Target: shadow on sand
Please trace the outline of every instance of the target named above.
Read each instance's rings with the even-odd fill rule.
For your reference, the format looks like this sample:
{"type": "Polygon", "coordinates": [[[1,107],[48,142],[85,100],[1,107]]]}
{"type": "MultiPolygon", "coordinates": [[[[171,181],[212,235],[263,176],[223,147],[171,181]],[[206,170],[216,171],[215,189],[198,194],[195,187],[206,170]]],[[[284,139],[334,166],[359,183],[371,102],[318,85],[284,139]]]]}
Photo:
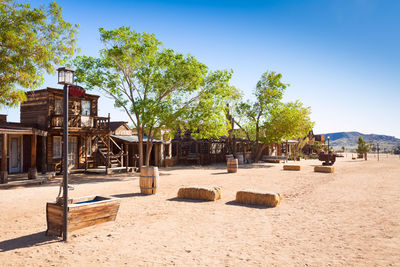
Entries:
{"type": "Polygon", "coordinates": [[[13,250],[23,248],[27,248],[29,247],[45,245],[57,242],[61,242],[61,239],[57,238],[58,237],[47,236],[45,235],[45,231],[23,236],[12,239],[3,241],[0,242],[0,252],[10,251],[13,250]]]}
{"type": "Polygon", "coordinates": [[[111,195],[112,197],[123,198],[137,197],[146,196],[151,196],[151,194],[134,193],[133,193],[125,193],[123,194],[119,194],[111,195]]]}
{"type": "Polygon", "coordinates": [[[269,209],[273,207],[262,206],[260,205],[255,205],[245,204],[239,203],[235,201],[231,201],[224,203],[227,205],[238,206],[250,208],[261,209],[269,209]]]}
{"type": "Polygon", "coordinates": [[[176,197],[172,198],[166,200],[168,201],[184,202],[195,203],[199,203],[210,202],[214,202],[211,200],[200,200],[188,199],[184,199],[176,197]]]}

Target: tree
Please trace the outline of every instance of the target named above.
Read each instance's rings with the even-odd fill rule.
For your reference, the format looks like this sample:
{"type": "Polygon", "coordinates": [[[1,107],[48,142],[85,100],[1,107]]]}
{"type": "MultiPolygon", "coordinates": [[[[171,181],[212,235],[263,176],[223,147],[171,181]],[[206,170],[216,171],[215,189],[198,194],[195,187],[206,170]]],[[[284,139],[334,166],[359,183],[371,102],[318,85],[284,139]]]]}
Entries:
{"type": "Polygon", "coordinates": [[[10,0],[0,1],[0,96],[0,105],[15,106],[26,99],[24,91],[18,88],[20,87],[32,89],[36,88],[42,84],[44,72],[51,73],[55,73],[56,69],[54,65],[63,65],[66,61],[67,57],[73,55],[76,49],[77,36],[78,25],[73,25],[63,20],[61,9],[57,3],[53,2],[46,8],[39,8],[31,9],[30,4],[20,4],[10,0]]]}
{"type": "Polygon", "coordinates": [[[311,146],[312,151],[316,151],[318,154],[320,150],[321,150],[322,146],[320,142],[318,141],[314,141],[314,142],[311,146]]]}
{"type": "Polygon", "coordinates": [[[313,126],[309,116],[311,112],[309,107],[304,107],[300,101],[285,103],[281,102],[284,91],[288,85],[281,82],[282,74],[267,71],[261,77],[256,86],[254,93],[255,101],[240,102],[235,109],[236,113],[235,122],[245,133],[248,139],[256,141],[253,150],[253,157],[255,161],[258,161],[264,149],[269,145],[293,138],[298,138],[306,136],[313,126]]]}
{"type": "Polygon", "coordinates": [[[163,48],[161,42],[152,34],[135,32],[128,27],[121,27],[114,30],[107,30],[100,28],[100,37],[105,48],[100,51],[100,57],[96,58],[84,56],[78,57],[74,62],[76,69],[76,80],[85,84],[88,89],[97,88],[113,99],[116,106],[125,111],[138,133],[139,145],[139,166],[143,166],[143,138],[145,134],[149,138],[146,147],[146,165],[150,164],[150,155],[154,138],[160,134],[161,129],[173,131],[179,128],[191,129],[201,137],[225,135],[230,128],[225,116],[227,100],[237,95],[237,91],[228,84],[231,77],[231,71],[209,71],[205,65],[199,62],[192,56],[185,56],[170,49],[163,48]]]}
{"type": "Polygon", "coordinates": [[[367,152],[371,151],[370,150],[370,147],[366,142],[360,135],[357,142],[358,146],[356,150],[359,155],[364,155],[365,160],[367,160],[367,152]]]}
{"type": "Polygon", "coordinates": [[[346,147],[342,146],[342,151],[345,152],[345,148],[346,147]]]}

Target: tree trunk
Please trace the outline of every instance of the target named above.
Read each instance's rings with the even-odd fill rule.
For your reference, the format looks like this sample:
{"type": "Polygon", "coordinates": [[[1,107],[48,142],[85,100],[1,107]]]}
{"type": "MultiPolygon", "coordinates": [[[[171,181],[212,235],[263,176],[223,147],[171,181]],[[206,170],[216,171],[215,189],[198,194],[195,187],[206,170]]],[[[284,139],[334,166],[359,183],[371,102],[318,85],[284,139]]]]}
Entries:
{"type": "Polygon", "coordinates": [[[365,152],[364,155],[364,159],[367,160],[367,152],[365,152]]]}
{"type": "Polygon", "coordinates": [[[146,147],[146,165],[149,166],[150,166],[151,151],[152,151],[153,144],[152,140],[149,144],[149,139],[148,139],[146,147]]]}
{"type": "Polygon", "coordinates": [[[139,153],[139,167],[140,169],[143,165],[143,131],[141,127],[139,125],[138,130],[139,148],[138,146],[139,153]]]}
{"type": "Polygon", "coordinates": [[[264,151],[267,146],[266,144],[257,144],[257,149],[254,160],[256,161],[254,162],[258,162],[260,159],[263,151],[264,151]]]}

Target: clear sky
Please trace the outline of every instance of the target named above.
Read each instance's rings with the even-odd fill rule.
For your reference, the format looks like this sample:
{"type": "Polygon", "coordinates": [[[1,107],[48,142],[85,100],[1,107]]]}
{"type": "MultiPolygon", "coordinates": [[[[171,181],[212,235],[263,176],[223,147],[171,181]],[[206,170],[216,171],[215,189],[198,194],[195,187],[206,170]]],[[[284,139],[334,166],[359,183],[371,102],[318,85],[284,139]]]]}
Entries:
{"type": "MultiPolygon", "coordinates": [[[[392,0],[363,0],[245,1],[192,0],[182,1],[125,1],[119,0],[107,1],[59,0],[65,20],[80,24],[79,46],[82,54],[96,56],[101,46],[99,39],[98,28],[113,29],[123,25],[130,26],[134,31],[154,33],[164,46],[186,54],[190,53],[212,69],[231,69],[235,72],[231,83],[243,91],[246,97],[250,97],[261,74],[269,69],[282,73],[284,82],[291,84],[285,92],[284,101],[300,100],[307,106],[312,107],[312,119],[316,122],[314,133],[350,131],[391,135],[400,138],[400,89],[400,1],[392,0]]],[[[112,120],[129,120],[122,112],[113,108],[113,102],[100,97],[100,115],[111,113],[112,120]]],[[[9,120],[19,121],[19,109],[3,109],[2,113],[9,113],[9,120]]],[[[46,76],[46,80],[43,86],[58,87],[55,77],[46,76]]],[[[36,7],[49,1],[30,1],[32,6],[36,7]]]]}

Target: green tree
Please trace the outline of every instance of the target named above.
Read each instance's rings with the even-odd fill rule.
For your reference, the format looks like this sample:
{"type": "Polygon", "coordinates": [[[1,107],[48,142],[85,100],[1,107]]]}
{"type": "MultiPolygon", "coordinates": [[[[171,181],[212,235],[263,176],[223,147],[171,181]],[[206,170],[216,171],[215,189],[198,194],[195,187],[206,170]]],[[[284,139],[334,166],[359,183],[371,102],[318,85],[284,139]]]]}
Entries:
{"type": "Polygon", "coordinates": [[[371,151],[370,150],[370,147],[366,142],[360,135],[357,142],[358,146],[356,150],[356,152],[360,155],[364,155],[365,160],[367,160],[367,152],[371,151]]]}
{"type": "Polygon", "coordinates": [[[63,65],[66,61],[66,57],[74,54],[77,40],[76,38],[78,27],[63,20],[61,9],[56,2],[52,2],[46,9],[45,7],[32,9],[29,4],[20,4],[10,0],[2,0],[0,6],[0,105],[15,106],[26,99],[24,91],[19,87],[32,89],[36,88],[42,84],[44,72],[51,73],[55,73],[56,69],[54,65],[63,65]]]}
{"type": "Polygon", "coordinates": [[[313,126],[309,116],[311,112],[309,107],[304,107],[300,101],[285,103],[281,102],[284,91],[288,85],[281,82],[282,74],[267,71],[261,77],[254,92],[255,101],[240,102],[236,108],[236,112],[235,123],[245,132],[248,139],[256,141],[253,150],[253,157],[256,162],[261,156],[264,149],[269,145],[282,142],[284,140],[306,136],[313,126]]]}
{"type": "Polygon", "coordinates": [[[312,150],[317,152],[318,154],[320,150],[321,150],[322,146],[320,142],[318,141],[314,141],[314,142],[311,146],[311,148],[312,150]]]}
{"type": "Polygon", "coordinates": [[[199,62],[192,56],[185,56],[170,49],[163,48],[161,42],[152,34],[135,32],[128,27],[121,27],[114,30],[107,30],[100,28],[100,38],[105,48],[100,51],[100,57],[96,58],[84,56],[79,57],[74,61],[77,81],[85,84],[88,89],[98,88],[115,101],[115,106],[125,111],[138,133],[139,145],[139,165],[143,166],[143,140],[144,134],[149,138],[146,147],[145,165],[149,165],[151,151],[154,138],[160,135],[161,129],[173,131],[180,127],[197,131],[199,137],[214,137],[227,134],[229,127],[225,114],[227,101],[237,95],[237,91],[228,84],[231,77],[231,71],[209,71],[205,65],[199,62]]]}

